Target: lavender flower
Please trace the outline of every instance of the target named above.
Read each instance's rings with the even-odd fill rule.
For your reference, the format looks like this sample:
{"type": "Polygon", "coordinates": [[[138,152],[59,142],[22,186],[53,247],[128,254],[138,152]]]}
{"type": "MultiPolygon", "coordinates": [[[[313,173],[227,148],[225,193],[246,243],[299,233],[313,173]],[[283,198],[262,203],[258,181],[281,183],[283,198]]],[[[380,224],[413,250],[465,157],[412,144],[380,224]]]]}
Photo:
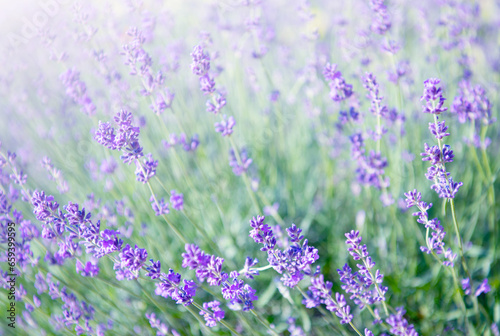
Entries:
{"type": "Polygon", "coordinates": [[[324,69],[323,74],[325,78],[328,82],[330,87],[330,98],[334,101],[339,102],[344,100],[348,98],[352,95],[352,85],[346,83],[340,71],[337,70],[337,65],[333,64],[327,63],[324,69]]]}
{"type": "Polygon", "coordinates": [[[470,121],[478,120],[487,125],[495,121],[491,114],[492,105],[487,96],[486,95],[486,91],[480,85],[472,86],[470,82],[466,80],[462,80],[458,85],[457,95],[454,100],[451,107],[451,112],[456,114],[460,123],[464,123],[470,121]]]}
{"type": "MultiPolygon", "coordinates": [[[[375,76],[371,73],[366,73],[363,79],[363,85],[368,91],[367,97],[371,102],[371,106],[370,110],[375,116],[379,116],[384,117],[389,113],[387,106],[381,104],[383,98],[379,94],[379,85],[377,81],[375,76]]],[[[382,132],[381,130],[376,130],[380,135],[382,132]]]]}
{"type": "Polygon", "coordinates": [[[134,249],[127,244],[119,254],[119,261],[115,263],[114,268],[116,271],[116,276],[117,280],[123,280],[125,279],[132,280],[137,278],[139,274],[139,270],[143,267],[146,261],[147,257],[147,253],[146,249],[138,248],[136,244],[134,249]]]}
{"type": "Polygon", "coordinates": [[[425,100],[427,104],[423,106],[423,112],[438,115],[443,112],[447,111],[447,108],[443,106],[445,99],[442,95],[442,90],[440,86],[439,87],[440,81],[439,79],[432,78],[424,81],[424,92],[420,100],[425,100]]]}
{"type": "Polygon", "coordinates": [[[171,190],[171,193],[170,202],[175,210],[182,211],[183,209],[184,201],[183,194],[181,193],[177,193],[175,190],[171,190]]]}
{"type": "Polygon", "coordinates": [[[77,259],[76,266],[76,271],[84,277],[88,277],[88,276],[92,277],[96,276],[99,272],[99,268],[98,266],[93,264],[89,261],[85,264],[85,266],[78,260],[77,259]]]}
{"type": "Polygon", "coordinates": [[[132,114],[126,110],[122,110],[114,116],[114,121],[119,125],[118,129],[113,128],[108,122],[104,123],[100,121],[98,130],[95,133],[94,139],[102,145],[112,150],[121,150],[123,155],[120,157],[125,163],[129,164],[135,161],[139,158],[143,156],[142,148],[138,142],[138,138],[140,130],[139,127],[132,126],[132,114]]]}
{"type": "Polygon", "coordinates": [[[421,193],[415,189],[404,194],[406,198],[407,209],[416,206],[419,211],[413,213],[413,216],[418,216],[417,222],[424,225],[426,229],[430,229],[433,231],[430,237],[426,237],[426,246],[421,246],[420,248],[422,252],[429,254],[434,251],[438,255],[442,254],[444,257],[443,265],[445,266],[454,267],[454,260],[457,255],[453,253],[451,249],[445,250],[444,238],[446,234],[443,227],[440,225],[440,221],[436,218],[429,220],[427,211],[432,207],[432,203],[429,204],[421,200],[421,193]]]}
{"type": "Polygon", "coordinates": [[[73,101],[81,106],[81,110],[88,115],[91,116],[95,114],[96,107],[93,103],[91,99],[88,95],[86,86],[84,82],[79,79],[80,73],[74,69],[69,69],[61,75],[60,78],[66,88],[66,93],[73,101]]]}
{"type": "Polygon", "coordinates": [[[206,102],[207,111],[211,113],[218,114],[221,110],[226,104],[226,101],[225,94],[219,92],[211,96],[213,97],[209,100],[206,102]]]}
{"type": "Polygon", "coordinates": [[[136,161],[136,170],[135,172],[137,180],[145,184],[150,179],[156,175],[156,169],[158,165],[158,160],[153,160],[152,155],[150,152],[149,154],[147,154],[142,164],[138,161],[136,161]]]}
{"type": "Polygon", "coordinates": [[[49,179],[53,180],[57,182],[57,188],[61,194],[63,194],[69,191],[69,188],[67,183],[64,179],[60,170],[56,168],[48,157],[44,157],[41,162],[43,167],[49,172],[49,179]]]}
{"type": "Polygon", "coordinates": [[[169,207],[168,202],[165,202],[163,198],[157,203],[154,197],[152,195],[150,199],[150,200],[152,208],[155,212],[155,215],[158,216],[165,215],[169,213],[169,207]]]}
{"type": "Polygon", "coordinates": [[[238,160],[238,159],[233,149],[230,149],[229,156],[229,165],[233,168],[233,172],[236,176],[240,176],[244,173],[246,173],[249,167],[252,162],[252,159],[248,157],[247,150],[244,148],[239,152],[240,160],[238,160]],[[241,161],[241,165],[240,162],[238,162],[241,161]]]}
{"type": "Polygon", "coordinates": [[[148,320],[152,328],[157,330],[156,336],[168,336],[169,332],[173,335],[175,336],[179,336],[180,334],[174,329],[169,329],[169,327],[158,318],[157,318],[155,313],[149,313],[151,314],[146,313],[145,315],[148,320]]]}
{"type": "Polygon", "coordinates": [[[222,136],[228,136],[232,134],[233,132],[233,127],[234,127],[236,123],[233,117],[231,116],[228,118],[225,114],[222,121],[220,122],[216,122],[215,125],[215,129],[217,133],[221,133],[222,136]]]}
{"type": "Polygon", "coordinates": [[[310,275],[310,267],[319,257],[317,249],[308,245],[307,238],[301,243],[304,237],[301,233],[301,231],[294,223],[287,231],[289,238],[286,249],[282,250],[276,247],[276,239],[273,234],[273,230],[264,222],[265,217],[258,215],[256,219],[255,216],[250,222],[252,229],[249,236],[253,238],[256,243],[263,244],[262,251],[266,251],[268,255],[267,259],[269,263],[278,273],[282,274],[281,280],[285,286],[293,288],[302,280],[305,274],[310,275]]]}
{"type": "Polygon", "coordinates": [[[218,306],[220,306],[220,302],[215,300],[210,302],[205,302],[203,303],[203,307],[205,311],[200,311],[200,315],[204,316],[204,318],[208,327],[212,327],[216,326],[217,322],[223,319],[225,315],[225,312],[218,306]],[[212,310],[212,312],[209,311],[212,310]]]}
{"type": "Polygon", "coordinates": [[[378,34],[383,35],[391,28],[391,22],[387,12],[387,8],[384,4],[384,0],[371,0],[370,5],[375,15],[374,19],[371,26],[371,29],[378,34]]]}
{"type": "Polygon", "coordinates": [[[442,88],[437,85],[441,82],[437,79],[429,79],[424,82],[424,93],[420,100],[426,100],[426,105],[423,106],[423,112],[434,114],[434,123],[429,123],[429,129],[438,141],[438,146],[434,146],[424,145],[425,152],[421,154],[424,161],[430,161],[432,165],[428,170],[426,177],[435,183],[430,188],[435,190],[438,194],[440,198],[445,198],[450,199],[454,198],[459,189],[464,184],[461,182],[454,182],[449,172],[446,171],[445,163],[449,163],[453,161],[454,155],[449,145],[442,145],[441,140],[445,137],[449,135],[444,121],[438,121],[439,115],[448,109],[442,105],[445,100],[442,95],[442,88]]]}
{"type": "Polygon", "coordinates": [[[396,314],[392,314],[386,319],[386,323],[391,327],[390,332],[396,335],[418,336],[418,334],[415,330],[413,325],[409,324],[407,320],[402,316],[406,313],[403,307],[397,307],[396,310],[396,314]]]}
{"type": "Polygon", "coordinates": [[[359,234],[359,231],[353,231],[345,234],[349,252],[355,261],[361,260],[363,264],[357,264],[359,271],[354,273],[347,264],[341,269],[337,270],[340,276],[340,281],[343,283],[342,288],[348,293],[352,293],[351,297],[360,308],[363,308],[365,304],[373,304],[377,302],[385,301],[385,294],[389,288],[380,285],[383,280],[383,275],[379,270],[373,271],[375,264],[369,254],[366,245],[361,245],[362,238],[359,234]],[[372,291],[370,288],[373,284],[375,288],[372,291]]]}
{"type": "MultiPolygon", "coordinates": [[[[210,286],[220,286],[224,299],[230,300],[230,309],[237,309],[238,305],[243,305],[243,311],[247,311],[253,309],[253,301],[258,299],[253,288],[242,280],[238,278],[241,273],[234,271],[229,275],[222,270],[224,259],[212,255],[208,255],[197,246],[192,244],[186,244],[185,248],[186,252],[182,254],[183,260],[182,267],[196,270],[196,276],[201,283],[206,279],[210,286]],[[232,283],[227,279],[233,278],[232,283]]],[[[251,269],[249,273],[256,274],[251,269]]]]}

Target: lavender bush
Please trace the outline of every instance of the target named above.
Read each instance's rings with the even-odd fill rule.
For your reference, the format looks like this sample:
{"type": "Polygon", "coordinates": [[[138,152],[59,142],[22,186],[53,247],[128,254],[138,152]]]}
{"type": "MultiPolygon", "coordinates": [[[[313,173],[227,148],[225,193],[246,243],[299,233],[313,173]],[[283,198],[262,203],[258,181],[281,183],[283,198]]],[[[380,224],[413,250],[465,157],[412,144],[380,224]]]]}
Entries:
{"type": "Polygon", "coordinates": [[[2,335],[484,335],[499,336],[500,314],[499,187],[498,124],[500,52],[498,46],[500,5],[494,1],[307,1],[294,2],[249,0],[160,2],[153,0],[117,2],[47,0],[25,8],[3,5],[7,33],[2,40],[0,151],[0,232],[2,335]]]}

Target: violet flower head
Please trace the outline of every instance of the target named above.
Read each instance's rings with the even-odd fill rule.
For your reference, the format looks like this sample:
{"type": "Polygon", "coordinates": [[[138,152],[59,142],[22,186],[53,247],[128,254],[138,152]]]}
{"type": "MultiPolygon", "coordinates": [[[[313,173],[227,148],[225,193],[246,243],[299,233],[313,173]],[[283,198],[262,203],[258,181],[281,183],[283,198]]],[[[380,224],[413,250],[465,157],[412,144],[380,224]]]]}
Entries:
{"type": "Polygon", "coordinates": [[[141,128],[132,126],[132,114],[123,109],[114,116],[114,121],[120,127],[116,129],[109,124],[109,122],[104,123],[99,120],[99,126],[95,133],[94,138],[100,144],[112,150],[121,150],[122,154],[121,158],[125,163],[129,164],[133,162],[144,155],[142,151],[142,148],[139,143],[138,138],[141,128]]]}
{"type": "Polygon", "coordinates": [[[166,298],[171,297],[178,304],[182,304],[186,306],[190,305],[193,301],[193,299],[196,294],[196,286],[195,281],[183,279],[184,285],[183,287],[180,283],[181,281],[181,275],[178,273],[176,273],[170,268],[168,274],[161,273],[160,279],[160,283],[157,283],[156,286],[155,294],[166,298]]]}
{"type": "Polygon", "coordinates": [[[215,130],[217,133],[221,133],[222,136],[230,136],[233,132],[233,127],[234,127],[236,123],[233,117],[231,116],[228,118],[225,114],[220,122],[217,122],[213,125],[215,126],[215,130]]]}
{"type": "Polygon", "coordinates": [[[60,78],[66,88],[66,94],[76,103],[81,106],[81,111],[90,116],[95,114],[96,107],[93,103],[91,98],[88,95],[86,86],[84,82],[79,79],[80,73],[74,69],[69,69],[61,75],[60,78]]]}
{"type": "Polygon", "coordinates": [[[463,80],[459,83],[458,88],[457,95],[454,100],[451,107],[451,112],[456,114],[460,123],[464,123],[470,121],[478,120],[485,125],[487,125],[495,121],[491,114],[492,104],[486,95],[486,91],[479,85],[473,86],[468,80],[463,80]]]}
{"type": "Polygon", "coordinates": [[[141,182],[145,184],[150,179],[156,175],[156,169],[158,165],[158,160],[153,160],[151,152],[150,154],[149,152],[144,159],[143,164],[142,164],[138,161],[136,161],[136,169],[135,173],[137,181],[141,182]]]}
{"type": "Polygon", "coordinates": [[[158,216],[165,215],[169,213],[169,205],[163,198],[157,202],[153,196],[151,196],[150,200],[152,208],[155,211],[155,215],[158,216]]]}
{"type": "Polygon", "coordinates": [[[337,65],[333,64],[327,63],[324,69],[323,74],[330,87],[330,96],[333,101],[339,102],[349,98],[353,93],[352,89],[352,85],[346,83],[343,77],[341,72],[337,70],[337,65]]]}
{"type": "Polygon", "coordinates": [[[89,260],[85,265],[85,266],[79,261],[81,260],[77,260],[76,265],[76,271],[84,277],[92,277],[96,276],[99,272],[99,268],[98,265],[96,265],[92,264],[89,260]]]}
{"type": "Polygon", "coordinates": [[[151,314],[146,313],[145,315],[149,322],[150,322],[151,328],[155,329],[157,330],[156,335],[159,336],[168,336],[169,332],[173,333],[171,334],[175,336],[177,332],[174,329],[170,330],[169,327],[158,318],[156,317],[155,313],[151,313],[151,314]]]}
{"type": "MultiPolygon", "coordinates": [[[[363,79],[363,85],[368,91],[367,97],[371,102],[371,106],[370,110],[374,115],[384,117],[389,113],[387,106],[381,104],[383,98],[379,94],[379,85],[377,81],[375,76],[371,73],[366,73],[363,79]]],[[[377,130],[378,133],[381,133],[381,130],[377,130]]]]}
{"type": "Polygon", "coordinates": [[[196,46],[195,46],[191,55],[193,61],[191,65],[191,68],[194,75],[201,76],[207,74],[210,69],[210,55],[204,50],[202,46],[198,45],[196,46]]]}
{"type": "Polygon", "coordinates": [[[248,155],[246,149],[244,148],[240,151],[239,156],[239,161],[236,154],[232,148],[231,147],[229,154],[229,165],[233,168],[233,172],[236,176],[240,176],[244,173],[246,173],[249,167],[252,162],[252,159],[248,157],[248,155]]]}
{"type": "Polygon", "coordinates": [[[178,193],[174,190],[171,190],[171,192],[170,203],[172,204],[172,208],[178,211],[182,211],[183,209],[184,202],[184,198],[182,193],[178,193]]]}
{"type": "Polygon", "coordinates": [[[395,335],[418,336],[418,334],[411,323],[410,325],[407,320],[402,316],[406,313],[403,307],[397,307],[396,310],[396,314],[392,314],[386,319],[386,323],[391,327],[389,331],[395,335]]]}
{"type": "Polygon", "coordinates": [[[424,81],[424,91],[422,96],[420,100],[425,100],[426,104],[422,106],[424,113],[429,113],[433,114],[438,115],[443,112],[447,111],[447,108],[443,106],[445,99],[442,94],[442,89],[439,85],[441,80],[433,78],[424,81]]]}
{"type": "Polygon", "coordinates": [[[384,35],[391,27],[391,22],[388,15],[387,8],[384,4],[384,0],[370,0],[370,6],[373,11],[375,16],[372,23],[371,27],[372,31],[376,32],[377,34],[384,35]]]}
{"type": "Polygon", "coordinates": [[[278,273],[282,274],[281,280],[285,286],[293,288],[303,279],[304,275],[311,275],[311,266],[319,257],[317,248],[308,245],[308,239],[302,240],[305,237],[300,233],[303,231],[294,224],[286,230],[289,237],[283,250],[276,246],[276,239],[273,234],[273,230],[264,222],[265,217],[258,215],[256,219],[255,216],[250,222],[251,228],[250,235],[256,243],[264,244],[260,251],[265,251],[268,255],[267,259],[269,263],[278,273]]]}
{"type": "Polygon", "coordinates": [[[346,263],[342,269],[337,270],[340,276],[340,281],[343,283],[342,288],[348,293],[352,293],[351,296],[355,303],[362,308],[367,304],[373,304],[377,302],[385,301],[385,294],[389,288],[381,285],[384,275],[378,270],[374,270],[375,263],[369,255],[366,245],[361,245],[362,238],[357,231],[352,230],[351,232],[345,234],[349,252],[354,260],[361,260],[362,263],[355,265],[359,268],[358,272],[352,273],[352,270],[346,263]],[[370,288],[374,285],[373,289],[370,288]]]}
{"type": "Polygon", "coordinates": [[[207,101],[206,105],[207,109],[207,111],[211,113],[218,114],[221,110],[226,104],[226,98],[224,93],[218,92],[216,94],[212,95],[211,99],[207,101]]]}
{"type": "Polygon", "coordinates": [[[418,208],[418,211],[413,213],[413,216],[418,216],[417,222],[424,225],[425,229],[432,229],[431,236],[426,238],[426,246],[421,246],[420,248],[422,252],[429,254],[434,251],[438,255],[445,256],[442,262],[444,266],[453,267],[454,265],[454,261],[457,255],[449,248],[445,251],[445,245],[444,240],[446,233],[437,218],[430,220],[428,216],[428,210],[432,207],[432,203],[427,203],[421,200],[421,193],[415,189],[404,194],[406,198],[405,200],[408,208],[415,206],[418,208]]]}
{"type": "Polygon", "coordinates": [[[249,279],[254,279],[254,276],[259,275],[259,271],[254,269],[252,269],[259,261],[257,258],[253,259],[249,257],[247,257],[243,268],[239,273],[249,279]]]}
{"type": "Polygon", "coordinates": [[[136,244],[134,249],[127,244],[119,254],[119,262],[115,263],[114,268],[116,271],[116,276],[117,280],[122,280],[126,279],[130,280],[137,279],[140,270],[144,265],[147,259],[147,253],[146,249],[138,248],[136,244]]]}
{"type": "Polygon", "coordinates": [[[218,322],[224,318],[225,314],[225,313],[220,307],[220,303],[221,302],[213,300],[215,301],[208,302],[204,302],[203,305],[204,310],[200,311],[199,314],[203,316],[205,320],[208,327],[212,327],[216,326],[218,322]]]}

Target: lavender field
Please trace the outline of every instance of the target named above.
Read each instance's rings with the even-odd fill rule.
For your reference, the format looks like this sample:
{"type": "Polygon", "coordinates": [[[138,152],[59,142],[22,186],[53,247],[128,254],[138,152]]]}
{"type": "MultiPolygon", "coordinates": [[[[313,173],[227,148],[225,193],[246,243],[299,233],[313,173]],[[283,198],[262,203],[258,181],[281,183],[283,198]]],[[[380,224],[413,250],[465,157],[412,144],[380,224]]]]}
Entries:
{"type": "Polygon", "coordinates": [[[361,0],[357,1],[285,0],[129,0],[123,1],[26,0],[0,3],[0,60],[0,283],[2,287],[0,335],[319,335],[500,335],[500,241],[499,172],[500,2],[492,0],[361,0]]]}

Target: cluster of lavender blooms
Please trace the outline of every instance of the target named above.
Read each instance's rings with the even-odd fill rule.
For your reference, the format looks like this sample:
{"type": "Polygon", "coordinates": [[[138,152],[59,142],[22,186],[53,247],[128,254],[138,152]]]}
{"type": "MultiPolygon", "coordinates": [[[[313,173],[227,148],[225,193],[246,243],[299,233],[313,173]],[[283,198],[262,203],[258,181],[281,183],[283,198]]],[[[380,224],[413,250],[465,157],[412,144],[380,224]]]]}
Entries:
{"type": "Polygon", "coordinates": [[[122,110],[115,115],[114,120],[119,126],[116,130],[108,121],[104,123],[99,120],[99,126],[95,133],[94,139],[102,145],[112,150],[121,150],[122,154],[121,158],[124,163],[130,164],[135,161],[136,167],[135,173],[137,180],[143,183],[147,183],[149,179],[155,176],[158,164],[158,160],[154,160],[151,154],[147,154],[142,164],[138,159],[144,157],[143,150],[138,139],[140,131],[139,127],[132,126],[132,114],[126,110],[122,110]]]}
{"type": "MultiPolygon", "coordinates": [[[[358,271],[353,273],[351,268],[346,263],[342,269],[337,270],[340,277],[341,287],[346,293],[351,293],[350,299],[361,309],[368,305],[372,305],[378,303],[383,303],[385,309],[385,295],[388,289],[386,286],[382,286],[383,279],[383,275],[378,269],[374,271],[375,264],[368,252],[366,244],[361,245],[362,238],[359,231],[352,231],[345,234],[348,251],[355,261],[361,260],[363,262],[357,265],[358,271]]],[[[407,321],[403,316],[405,312],[403,308],[396,308],[396,314],[388,314],[385,322],[391,327],[390,332],[395,335],[400,335],[417,336],[418,334],[415,330],[414,326],[407,321]]],[[[375,319],[374,324],[383,322],[378,313],[378,309],[374,309],[375,319]]]]}
{"type": "MultiPolygon", "coordinates": [[[[18,200],[27,201],[29,198],[28,192],[25,188],[27,177],[23,170],[18,168],[16,164],[16,153],[8,151],[6,155],[0,152],[0,244],[5,244],[5,251],[1,253],[0,260],[7,264],[13,261],[12,257],[14,252],[15,258],[15,263],[21,272],[26,272],[30,264],[32,266],[38,264],[38,258],[35,259],[31,244],[33,240],[37,239],[40,235],[40,231],[35,224],[28,219],[24,217],[22,212],[14,205],[18,200]],[[17,187],[22,188],[21,193],[17,187]],[[10,166],[10,171],[5,167],[10,166]]],[[[2,272],[2,282],[6,277],[7,271],[4,276],[2,272]]],[[[2,144],[0,141],[0,148],[2,144]]]]}
{"type": "Polygon", "coordinates": [[[80,79],[80,74],[77,70],[73,69],[69,69],[59,76],[63,84],[66,88],[66,94],[77,104],[81,106],[81,110],[85,113],[90,116],[95,115],[96,107],[89,96],[87,92],[87,88],[85,83],[80,79]]]}
{"type": "MultiPolygon", "coordinates": [[[[156,216],[166,215],[170,212],[169,207],[169,203],[167,202],[163,198],[157,202],[153,196],[151,196],[150,200],[152,208],[155,212],[156,216]]],[[[178,211],[182,211],[184,206],[184,199],[182,193],[178,193],[174,190],[171,191],[170,201],[172,208],[178,211]]]]}
{"type": "Polygon", "coordinates": [[[368,252],[365,244],[361,245],[362,238],[359,234],[359,231],[352,231],[345,234],[348,247],[348,251],[355,261],[361,260],[363,264],[357,264],[359,271],[353,273],[347,262],[342,269],[337,270],[340,277],[340,281],[343,283],[342,288],[346,293],[352,293],[350,297],[362,310],[366,304],[371,305],[380,302],[385,301],[385,294],[389,288],[380,285],[383,280],[383,275],[378,269],[373,271],[375,264],[368,252]]]}
{"type": "Polygon", "coordinates": [[[372,31],[376,32],[377,34],[384,35],[391,27],[391,22],[387,11],[387,7],[384,4],[384,0],[371,0],[370,3],[371,8],[374,14],[374,18],[371,27],[372,31]]]}
{"type": "Polygon", "coordinates": [[[353,316],[350,312],[350,308],[342,294],[336,293],[334,299],[331,295],[332,282],[325,282],[322,274],[319,275],[319,269],[312,273],[311,266],[319,257],[317,249],[308,245],[308,242],[302,234],[302,230],[294,224],[290,227],[286,229],[288,238],[281,237],[280,241],[283,249],[278,248],[277,239],[271,227],[264,223],[265,216],[258,216],[249,221],[252,228],[249,235],[257,243],[263,245],[261,251],[267,252],[269,265],[277,272],[282,275],[281,280],[285,286],[292,288],[298,285],[305,275],[312,277],[309,289],[308,296],[304,298],[303,303],[307,308],[312,308],[317,306],[321,303],[325,304],[327,309],[335,313],[341,320],[341,324],[351,323],[353,316]]]}
{"type": "Polygon", "coordinates": [[[296,286],[304,277],[304,275],[311,275],[311,266],[319,257],[317,248],[308,245],[308,240],[300,233],[303,231],[294,224],[290,227],[286,229],[289,239],[283,242],[282,250],[277,245],[277,241],[274,235],[271,227],[264,223],[265,216],[258,216],[253,218],[250,222],[251,227],[253,228],[250,232],[250,236],[257,243],[263,245],[261,251],[267,252],[267,259],[269,263],[278,273],[282,274],[281,280],[285,286],[292,288],[296,286]]]}
{"type": "Polygon", "coordinates": [[[432,229],[431,237],[427,236],[426,241],[427,246],[421,246],[420,248],[422,252],[429,254],[434,251],[436,254],[444,256],[443,266],[454,267],[454,261],[457,255],[449,248],[445,250],[444,238],[446,233],[437,218],[430,220],[429,219],[427,211],[432,207],[432,203],[427,203],[421,200],[421,193],[415,189],[404,194],[406,198],[405,200],[408,208],[415,206],[417,207],[419,211],[413,213],[413,216],[418,216],[417,222],[424,225],[427,230],[432,229]]]}
{"type": "Polygon", "coordinates": [[[151,314],[146,313],[146,317],[150,323],[151,327],[152,328],[157,330],[156,336],[166,336],[170,333],[174,336],[180,336],[180,334],[174,329],[169,329],[169,327],[158,318],[157,318],[155,313],[149,313],[151,314]]]}
{"type": "Polygon", "coordinates": [[[175,95],[169,88],[165,87],[164,88],[165,76],[160,69],[156,74],[152,68],[153,61],[150,55],[144,50],[143,45],[145,42],[145,35],[135,27],[131,27],[128,32],[128,35],[132,37],[132,41],[128,44],[124,45],[122,54],[126,57],[125,65],[129,66],[131,75],[139,75],[141,78],[143,87],[140,91],[141,96],[150,96],[152,101],[150,108],[158,115],[159,115],[172,106],[175,95]]]}
{"type": "Polygon", "coordinates": [[[60,170],[56,168],[48,157],[44,157],[41,162],[42,166],[49,172],[49,179],[52,180],[56,181],[57,184],[57,188],[60,193],[63,194],[69,191],[69,187],[67,181],[64,179],[60,170]]]}
{"type": "MultiPolygon", "coordinates": [[[[107,324],[100,323],[96,326],[95,331],[89,323],[95,319],[95,309],[84,301],[78,300],[76,296],[68,290],[65,286],[60,289],[60,282],[52,279],[52,274],[48,273],[45,275],[38,271],[34,285],[38,295],[44,293],[48,293],[52,300],[60,299],[63,303],[62,308],[62,315],[52,315],[50,319],[57,331],[66,327],[74,326],[75,333],[78,335],[86,334],[100,336],[104,336],[106,331],[112,329],[113,325],[110,319],[107,324]]],[[[33,302],[39,302],[35,296],[33,302]]],[[[27,310],[33,311],[33,307],[27,310]]]]}
{"type": "MultiPolygon", "coordinates": [[[[209,53],[204,49],[202,45],[195,46],[191,55],[193,61],[191,65],[192,72],[199,77],[201,91],[206,95],[210,95],[210,99],[206,102],[207,111],[220,116],[221,120],[214,124],[216,132],[224,136],[230,136],[233,132],[233,128],[236,123],[233,117],[225,115],[221,116],[219,111],[226,105],[225,90],[216,90],[214,78],[210,73],[210,67],[211,61],[209,53]]],[[[248,155],[245,148],[241,149],[240,153],[235,153],[235,148],[229,149],[229,164],[233,169],[234,174],[239,176],[247,172],[252,160],[248,155]]]]}
{"type": "Polygon", "coordinates": [[[430,180],[435,184],[430,188],[436,191],[440,198],[445,198],[450,199],[454,198],[459,189],[464,184],[461,182],[455,182],[446,169],[445,164],[453,162],[454,154],[449,145],[441,145],[441,140],[451,134],[447,132],[448,128],[445,124],[445,121],[438,121],[441,113],[447,111],[447,108],[443,106],[445,99],[442,94],[442,88],[439,86],[440,80],[432,78],[424,81],[424,91],[421,100],[425,100],[425,105],[423,105],[423,112],[433,114],[434,116],[434,122],[429,124],[429,130],[438,141],[438,145],[430,146],[426,143],[424,144],[425,148],[425,152],[421,154],[423,161],[429,161],[433,165],[427,169],[426,178],[430,180]]]}
{"type": "MultiPolygon", "coordinates": [[[[60,208],[59,204],[55,201],[53,196],[46,195],[43,191],[35,191],[31,199],[31,203],[33,207],[33,212],[37,220],[42,221],[42,238],[49,240],[56,241],[59,246],[59,250],[53,255],[54,263],[61,264],[67,259],[74,258],[76,254],[81,254],[80,244],[86,247],[86,254],[91,254],[94,258],[99,259],[108,254],[122,250],[123,239],[118,239],[119,231],[105,229],[101,231],[100,224],[100,220],[94,223],[91,218],[91,213],[87,213],[83,207],[80,211],[78,204],[70,202],[64,209],[60,208]],[[65,231],[70,233],[64,236],[65,231]]],[[[95,271],[89,275],[97,275],[95,271]]]]}
{"type": "MultiPolygon", "coordinates": [[[[386,158],[381,155],[380,151],[371,150],[367,154],[365,148],[364,137],[362,132],[354,132],[349,138],[351,145],[351,157],[356,161],[357,165],[356,174],[357,180],[361,185],[372,186],[378,189],[384,189],[380,199],[385,207],[395,202],[387,190],[390,184],[390,180],[388,176],[383,176],[388,163],[386,158]]],[[[380,124],[380,119],[383,118],[393,121],[398,117],[396,111],[390,112],[386,105],[382,105],[383,97],[380,96],[378,83],[375,76],[371,73],[366,73],[363,79],[363,85],[368,91],[367,99],[370,99],[371,105],[370,111],[379,121],[375,130],[370,135],[374,141],[379,141],[387,130],[380,124]]],[[[355,121],[360,117],[351,112],[351,119],[355,121]]],[[[340,119],[342,123],[345,119],[345,112],[340,119]]]]}
{"type": "Polygon", "coordinates": [[[348,99],[353,93],[351,84],[347,84],[344,79],[341,72],[337,70],[337,65],[333,64],[327,63],[323,70],[323,74],[325,79],[328,83],[330,88],[330,97],[333,101],[338,102],[348,99]]]}
{"type": "MultiPolygon", "coordinates": [[[[201,91],[205,93],[205,95],[210,95],[210,99],[206,102],[207,111],[217,115],[226,104],[226,100],[224,90],[216,90],[214,78],[210,73],[210,67],[211,61],[209,53],[200,45],[195,46],[191,55],[193,61],[191,65],[192,72],[199,77],[201,91]]],[[[225,115],[221,117],[221,121],[215,123],[215,129],[217,133],[221,133],[222,136],[230,136],[233,132],[233,128],[236,123],[233,117],[225,115]]]]}
{"type": "MultiPolygon", "coordinates": [[[[474,290],[474,294],[477,298],[480,294],[487,293],[491,290],[491,288],[486,277],[477,287],[475,291],[474,290]]],[[[472,292],[472,290],[469,278],[465,278],[461,280],[462,287],[466,295],[470,295],[472,292]]]]}
{"type": "Polygon", "coordinates": [[[186,133],[181,133],[180,135],[174,134],[176,133],[171,133],[168,140],[162,140],[163,145],[167,149],[175,147],[180,146],[184,151],[189,152],[195,151],[198,147],[200,142],[199,141],[199,137],[196,133],[190,138],[192,139],[187,139],[186,133]]]}
{"type": "Polygon", "coordinates": [[[496,121],[491,114],[492,106],[490,101],[486,95],[485,89],[478,84],[478,85],[473,86],[469,80],[463,80],[459,82],[458,87],[457,96],[455,97],[451,107],[451,112],[456,114],[460,123],[464,123],[469,122],[474,123],[474,133],[471,139],[467,138],[465,140],[469,143],[478,148],[486,148],[491,144],[491,140],[488,137],[482,140],[479,133],[482,126],[486,126],[496,121]]]}
{"type": "MultiPolygon", "coordinates": [[[[254,309],[253,302],[259,298],[255,295],[256,291],[239,276],[244,276],[250,279],[259,272],[254,272],[249,268],[255,265],[257,261],[247,258],[244,269],[241,271],[232,270],[229,274],[222,270],[224,259],[216,256],[207,254],[197,246],[192,244],[186,244],[185,249],[186,252],[182,254],[183,260],[182,267],[191,269],[196,271],[196,277],[201,283],[206,280],[209,285],[220,287],[224,299],[229,301],[229,308],[233,310],[238,310],[249,311],[254,309]]],[[[218,300],[203,304],[206,311],[205,318],[208,326],[214,326],[216,322],[220,320],[224,317],[224,313],[220,307],[218,300]],[[209,307],[212,311],[212,313],[207,312],[209,307]]]]}
{"type": "MultiPolygon", "coordinates": [[[[181,275],[170,269],[168,274],[161,272],[161,263],[150,258],[150,265],[146,264],[148,255],[147,250],[136,245],[132,247],[128,244],[122,248],[123,240],[118,238],[120,232],[107,229],[100,231],[100,221],[93,223],[90,213],[86,213],[84,209],[79,210],[79,205],[70,202],[63,211],[59,208],[59,204],[55,202],[53,196],[46,196],[44,192],[35,191],[32,198],[33,212],[38,220],[42,221],[44,229],[42,233],[43,238],[57,240],[60,248],[53,258],[61,259],[60,264],[66,259],[75,257],[80,245],[86,246],[86,254],[91,254],[94,258],[99,259],[106,255],[118,252],[118,258],[114,258],[114,267],[117,280],[130,280],[137,279],[141,270],[147,270],[146,276],[154,280],[157,279],[155,294],[166,298],[171,297],[177,304],[190,305],[196,293],[196,284],[191,280],[184,280],[184,285],[181,284],[181,275]],[[70,234],[63,237],[65,231],[70,234]]],[[[82,264],[77,263],[77,270],[81,271],[83,276],[95,276],[98,271],[95,265],[87,264],[84,268],[82,264]]],[[[214,316],[221,317],[215,306],[213,306],[214,316]]],[[[173,202],[177,208],[181,206],[178,199],[173,202]]]]}

